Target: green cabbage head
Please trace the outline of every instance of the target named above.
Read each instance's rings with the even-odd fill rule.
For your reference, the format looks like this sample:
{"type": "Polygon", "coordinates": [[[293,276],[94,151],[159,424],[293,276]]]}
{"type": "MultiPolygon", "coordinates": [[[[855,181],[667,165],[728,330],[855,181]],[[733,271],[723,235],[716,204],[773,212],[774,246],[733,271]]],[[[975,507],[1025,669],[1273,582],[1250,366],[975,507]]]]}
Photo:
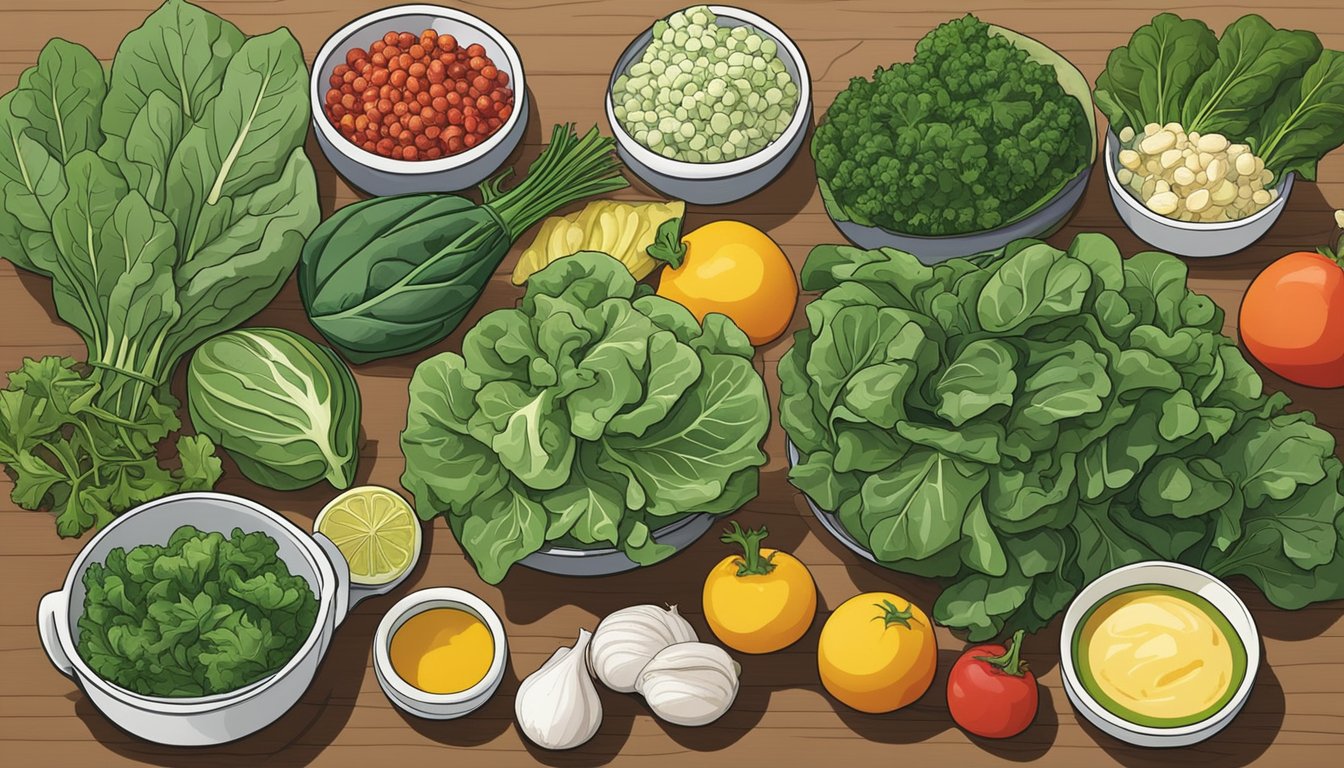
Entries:
{"type": "Polygon", "coordinates": [[[244,328],[218,335],[201,344],[189,364],[187,388],[189,410],[194,427],[228,452],[244,475],[257,484],[280,491],[307,487],[325,479],[338,490],[352,486],[357,465],[361,407],[360,394],[350,371],[333,351],[290,331],[277,328],[244,328]]]}

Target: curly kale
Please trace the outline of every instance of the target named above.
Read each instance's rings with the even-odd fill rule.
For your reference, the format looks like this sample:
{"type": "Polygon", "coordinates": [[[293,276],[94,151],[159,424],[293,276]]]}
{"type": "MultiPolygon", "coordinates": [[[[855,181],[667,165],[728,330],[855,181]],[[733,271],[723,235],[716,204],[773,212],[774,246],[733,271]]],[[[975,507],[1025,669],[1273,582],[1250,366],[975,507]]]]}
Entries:
{"type": "Polygon", "coordinates": [[[1031,60],[1027,53],[1001,36],[989,34],[988,25],[970,14],[935,28],[917,43],[914,61],[876,70],[872,81],[857,77],[839,94],[816,131],[811,149],[825,190],[847,218],[859,223],[913,235],[951,235],[990,229],[1008,223],[1073,177],[1088,161],[1090,131],[1080,103],[1063,90],[1052,67],[1031,60]]]}

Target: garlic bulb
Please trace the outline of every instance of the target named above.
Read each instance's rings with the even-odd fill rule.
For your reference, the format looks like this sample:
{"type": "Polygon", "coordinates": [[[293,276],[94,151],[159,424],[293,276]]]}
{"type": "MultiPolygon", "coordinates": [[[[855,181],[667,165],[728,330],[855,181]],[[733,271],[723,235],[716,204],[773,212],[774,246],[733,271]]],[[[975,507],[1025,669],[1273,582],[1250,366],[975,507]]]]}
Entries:
{"type": "Polygon", "coordinates": [[[521,683],[515,700],[515,716],[521,730],[534,743],[546,749],[561,750],[574,748],[586,742],[596,734],[602,719],[602,705],[588,669],[586,652],[593,634],[582,628],[574,648],[560,648],[544,664],[521,683]]]}
{"type": "Polygon", "coordinates": [[[604,684],[613,690],[627,693],[635,691],[635,682],[640,672],[658,652],[675,643],[696,641],[698,638],[691,624],[678,614],[675,606],[665,609],[652,605],[639,605],[617,611],[607,616],[599,625],[593,637],[589,654],[593,671],[604,684]]]}
{"type": "Polygon", "coordinates": [[[685,642],[669,646],[658,653],[639,674],[636,687],[658,717],[678,725],[699,726],[714,722],[729,709],[739,689],[740,666],[722,649],[717,646],[698,642],[685,642]]]}

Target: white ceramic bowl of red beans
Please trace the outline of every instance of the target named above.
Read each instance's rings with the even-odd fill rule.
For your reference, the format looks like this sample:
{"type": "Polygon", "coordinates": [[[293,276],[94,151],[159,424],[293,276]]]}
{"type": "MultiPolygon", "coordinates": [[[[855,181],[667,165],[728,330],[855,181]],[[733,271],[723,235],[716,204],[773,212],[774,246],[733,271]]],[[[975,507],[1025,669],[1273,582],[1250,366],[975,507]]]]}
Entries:
{"type": "Polygon", "coordinates": [[[390,7],[358,18],[333,34],[315,56],[311,81],[312,118],[318,143],[331,165],[351,184],[372,195],[459,191],[476,185],[496,172],[520,142],[526,128],[528,108],[522,62],[515,47],[494,27],[471,14],[441,6],[416,4],[390,7]]]}

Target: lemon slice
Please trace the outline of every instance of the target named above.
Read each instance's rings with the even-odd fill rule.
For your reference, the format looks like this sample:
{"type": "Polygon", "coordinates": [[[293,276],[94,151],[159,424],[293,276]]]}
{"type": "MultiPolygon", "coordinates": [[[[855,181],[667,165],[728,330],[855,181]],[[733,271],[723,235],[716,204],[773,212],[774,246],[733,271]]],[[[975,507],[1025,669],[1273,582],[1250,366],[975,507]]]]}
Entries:
{"type": "Polygon", "coordinates": [[[390,583],[405,574],[414,564],[421,545],[422,532],[417,516],[407,501],[390,489],[377,486],[362,486],[345,491],[325,506],[315,520],[314,530],[330,538],[348,561],[352,583],[362,585],[380,585],[390,583]]]}
{"type": "Polygon", "coordinates": [[[627,202],[608,200],[598,200],[590,203],[578,212],[565,216],[551,216],[544,221],[534,241],[523,250],[512,275],[514,285],[523,285],[531,275],[557,260],[581,251],[598,251],[609,254],[623,263],[636,279],[642,279],[652,273],[661,262],[647,255],[646,249],[655,241],[659,227],[668,220],[684,218],[685,203],[679,200],[664,202],[627,202]]]}

